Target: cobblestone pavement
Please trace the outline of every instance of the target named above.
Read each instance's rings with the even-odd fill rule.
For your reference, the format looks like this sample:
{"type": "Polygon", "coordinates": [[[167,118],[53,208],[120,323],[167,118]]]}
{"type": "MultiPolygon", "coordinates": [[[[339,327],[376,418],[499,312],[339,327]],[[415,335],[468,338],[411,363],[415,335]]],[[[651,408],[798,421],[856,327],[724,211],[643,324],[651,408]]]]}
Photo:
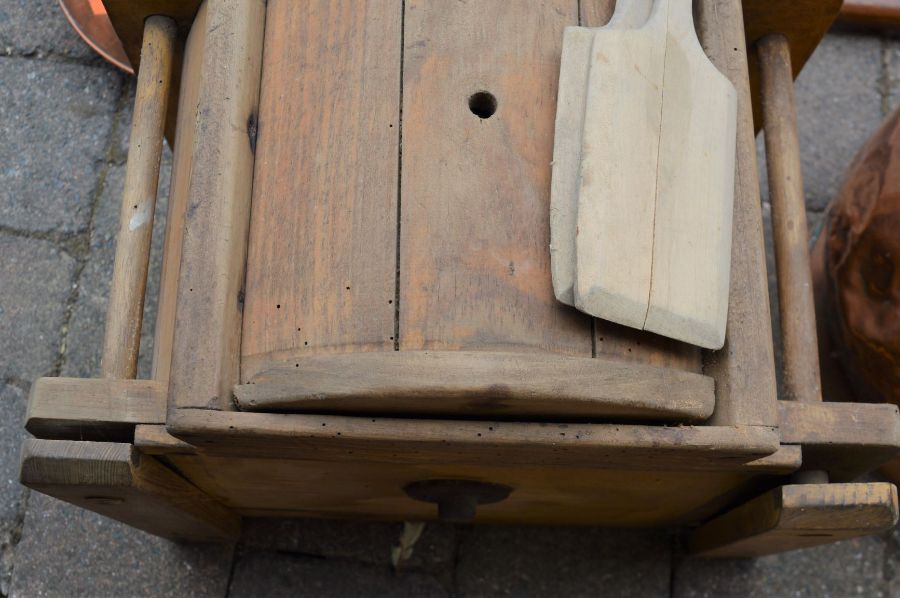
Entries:
{"type": "MultiPolygon", "coordinates": [[[[96,59],[69,29],[53,0],[0,0],[0,375],[0,596],[349,596],[536,596],[540,595],[631,596],[900,596],[900,536],[896,533],[752,561],[704,562],[682,558],[677,531],[623,531],[587,528],[427,526],[409,566],[397,576],[389,568],[390,549],[400,534],[400,524],[262,520],[247,522],[241,543],[234,547],[179,546],[22,488],[16,481],[25,401],[31,380],[42,375],[90,376],[97,373],[134,83],[96,59]]],[[[798,91],[810,226],[816,228],[850,158],[892,107],[900,103],[900,42],[872,35],[830,34],[800,78],[798,91]]],[[[163,180],[156,229],[163,230],[166,203],[163,180]]],[[[155,248],[153,278],[159,275],[159,247],[155,248]]],[[[144,338],[145,355],[153,342],[144,338]]]]}

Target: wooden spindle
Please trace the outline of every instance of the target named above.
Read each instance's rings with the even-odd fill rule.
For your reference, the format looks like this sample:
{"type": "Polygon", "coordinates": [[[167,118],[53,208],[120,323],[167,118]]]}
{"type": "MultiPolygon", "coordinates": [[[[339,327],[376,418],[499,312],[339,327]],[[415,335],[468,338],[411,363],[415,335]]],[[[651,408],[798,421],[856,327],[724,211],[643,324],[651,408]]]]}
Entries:
{"type": "Polygon", "coordinates": [[[789,41],[783,34],[770,34],[757,43],[761,81],[761,94],[777,274],[786,399],[807,402],[822,401],[812,280],[808,246],[808,235],[801,168],[794,88],[789,41]]]}
{"type": "Polygon", "coordinates": [[[177,29],[175,22],[168,17],[152,16],[145,23],[131,134],[113,276],[109,298],[101,371],[105,378],[135,378],[139,351],[145,290],[149,265],[150,249],[164,131],[177,29]]]}

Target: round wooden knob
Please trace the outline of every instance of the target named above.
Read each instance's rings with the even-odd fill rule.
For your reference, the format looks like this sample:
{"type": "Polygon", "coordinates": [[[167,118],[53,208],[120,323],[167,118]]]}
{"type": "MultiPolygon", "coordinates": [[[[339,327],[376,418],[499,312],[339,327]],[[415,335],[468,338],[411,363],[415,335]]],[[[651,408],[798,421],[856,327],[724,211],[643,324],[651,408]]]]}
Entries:
{"type": "Polygon", "coordinates": [[[441,521],[448,522],[471,522],[475,518],[477,506],[481,504],[489,504],[499,502],[507,498],[512,490],[509,486],[479,481],[451,479],[447,480],[426,480],[410,483],[404,489],[407,495],[416,500],[438,504],[438,516],[441,521]]]}

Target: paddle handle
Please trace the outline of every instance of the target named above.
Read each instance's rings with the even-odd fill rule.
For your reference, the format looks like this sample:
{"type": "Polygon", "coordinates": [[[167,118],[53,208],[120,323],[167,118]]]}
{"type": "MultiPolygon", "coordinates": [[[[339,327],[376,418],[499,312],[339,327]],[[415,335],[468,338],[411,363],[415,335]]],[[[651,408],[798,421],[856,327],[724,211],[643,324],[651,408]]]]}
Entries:
{"type": "Polygon", "coordinates": [[[805,402],[822,401],[812,278],[808,246],[808,233],[803,189],[794,87],[789,41],[783,34],[770,34],[757,43],[761,81],[762,108],[777,275],[783,357],[785,399],[805,402]]]}

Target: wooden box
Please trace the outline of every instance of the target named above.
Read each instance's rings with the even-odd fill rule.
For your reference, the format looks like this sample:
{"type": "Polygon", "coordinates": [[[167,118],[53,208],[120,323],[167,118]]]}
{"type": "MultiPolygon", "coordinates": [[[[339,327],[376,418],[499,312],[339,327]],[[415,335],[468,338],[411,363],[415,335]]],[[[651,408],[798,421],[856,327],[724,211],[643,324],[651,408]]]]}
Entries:
{"type": "Polygon", "coordinates": [[[706,556],[763,554],[884,530],[897,520],[897,492],[891,484],[850,482],[900,451],[900,418],[894,406],[777,400],[753,121],[766,110],[754,44],[772,34],[786,35],[788,83],[822,37],[840,2],[786,2],[699,0],[695,18],[705,50],[740,91],[733,266],[726,347],[714,353],[589,318],[554,301],[549,272],[549,183],[560,46],[565,25],[602,26],[612,13],[613,0],[439,2],[435,0],[205,0],[104,0],[140,76],[101,379],[40,379],[32,387],[22,472],[25,485],[160,535],[193,540],[234,538],[243,516],[296,516],[629,526],[696,525],[690,549],[706,556]],[[167,120],[175,155],[151,380],[134,380],[144,289],[160,145],[167,120]]]}

